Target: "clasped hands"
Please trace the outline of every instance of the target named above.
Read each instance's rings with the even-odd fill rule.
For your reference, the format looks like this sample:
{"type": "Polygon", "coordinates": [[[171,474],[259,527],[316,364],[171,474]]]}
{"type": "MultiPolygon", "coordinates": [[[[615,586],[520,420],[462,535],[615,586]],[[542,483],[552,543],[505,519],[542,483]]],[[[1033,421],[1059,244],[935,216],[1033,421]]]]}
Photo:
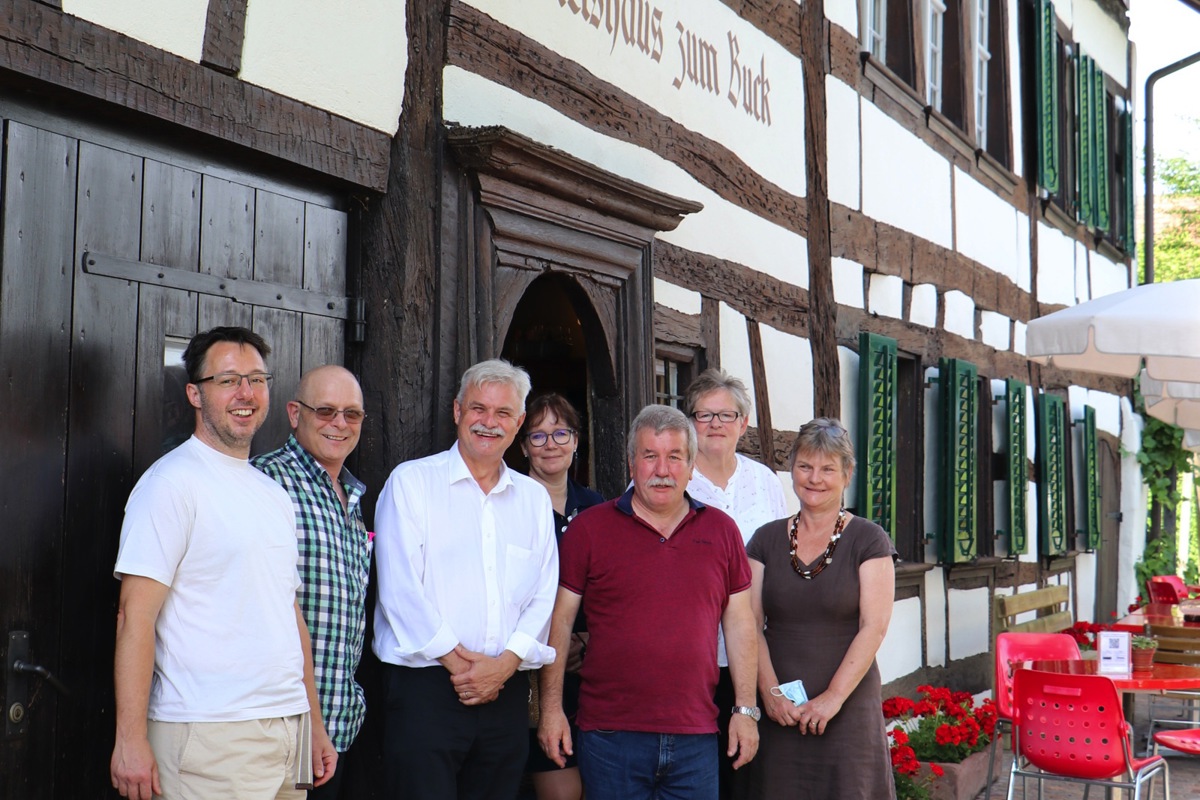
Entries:
{"type": "Polygon", "coordinates": [[[500,691],[519,666],[520,662],[516,655],[506,650],[500,656],[492,657],[468,649],[459,643],[452,651],[439,659],[451,674],[451,681],[460,701],[467,706],[481,705],[496,700],[500,691]]]}

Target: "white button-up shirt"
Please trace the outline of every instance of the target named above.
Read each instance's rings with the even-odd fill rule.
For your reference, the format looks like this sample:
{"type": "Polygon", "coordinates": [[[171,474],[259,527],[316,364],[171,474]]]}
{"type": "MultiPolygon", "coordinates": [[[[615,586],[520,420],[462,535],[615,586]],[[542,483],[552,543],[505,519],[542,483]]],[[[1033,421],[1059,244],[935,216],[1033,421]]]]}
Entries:
{"type": "Polygon", "coordinates": [[[494,657],[509,649],[521,659],[521,669],[534,669],[554,661],[556,651],[546,644],[560,574],[549,492],[531,479],[502,466],[498,483],[485,495],[463,461],[456,444],[447,451],[399,465],[388,478],[377,503],[375,548],[378,574],[373,649],[383,662],[410,667],[432,666],[459,643],[470,650],[494,657]]]}

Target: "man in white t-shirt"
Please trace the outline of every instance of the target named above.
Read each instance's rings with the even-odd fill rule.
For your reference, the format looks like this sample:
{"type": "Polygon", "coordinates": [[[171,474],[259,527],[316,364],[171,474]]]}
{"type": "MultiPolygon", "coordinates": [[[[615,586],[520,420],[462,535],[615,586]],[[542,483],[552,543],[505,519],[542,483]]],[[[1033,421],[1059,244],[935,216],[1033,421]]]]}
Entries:
{"type": "Polygon", "coordinates": [[[290,498],[277,484],[248,463],[251,441],[268,416],[270,378],[263,361],[270,349],[259,335],[243,328],[216,328],[194,336],[184,354],[188,399],[195,411],[195,435],[153,464],[139,480],[127,503],[115,573],[121,582],[115,653],[116,737],[111,763],[112,784],[125,798],[235,797],[256,800],[302,800],[298,743],[305,743],[305,715],[311,714],[312,769],[318,785],[333,777],[337,754],[323,727],[313,679],[310,640],[295,597],[299,586],[295,513],[290,498]]]}

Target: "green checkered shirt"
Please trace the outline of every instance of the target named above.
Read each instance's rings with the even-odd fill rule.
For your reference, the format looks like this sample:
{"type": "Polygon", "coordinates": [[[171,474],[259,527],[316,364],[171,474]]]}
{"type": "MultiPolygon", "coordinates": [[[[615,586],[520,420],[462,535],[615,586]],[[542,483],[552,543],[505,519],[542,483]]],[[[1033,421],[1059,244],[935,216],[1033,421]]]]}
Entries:
{"type": "Polygon", "coordinates": [[[324,723],[337,751],[347,751],[364,721],[366,708],[363,689],[353,679],[363,651],[365,628],[365,603],[371,551],[360,502],[366,487],[344,468],[339,476],[349,503],[344,510],[327,472],[291,435],[281,449],[254,457],[252,464],[278,482],[290,495],[296,510],[301,586],[298,599],[312,638],[315,680],[324,723]]]}

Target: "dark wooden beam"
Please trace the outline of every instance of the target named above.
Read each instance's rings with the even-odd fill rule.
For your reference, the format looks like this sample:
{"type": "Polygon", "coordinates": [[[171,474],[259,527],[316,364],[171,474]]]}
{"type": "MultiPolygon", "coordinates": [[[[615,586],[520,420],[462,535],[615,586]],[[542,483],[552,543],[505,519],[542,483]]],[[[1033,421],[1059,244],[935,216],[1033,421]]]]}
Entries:
{"type": "Polygon", "coordinates": [[[143,119],[150,118],[299,166],[356,186],[381,192],[387,185],[390,135],[221,73],[33,0],[9,0],[0,16],[0,76],[8,86],[22,86],[46,98],[55,94],[77,104],[86,97],[102,110],[123,109],[143,119]]]}
{"type": "Polygon", "coordinates": [[[774,456],[774,436],[771,418],[770,404],[763,348],[759,323],[747,317],[746,321],[749,344],[751,367],[755,396],[757,431],[759,440],[760,460],[773,470],[778,466],[774,456]]]}
{"type": "Polygon", "coordinates": [[[224,74],[236,76],[240,71],[246,15],[248,0],[209,0],[201,59],[201,64],[224,74]]]}
{"type": "Polygon", "coordinates": [[[809,273],[809,336],[813,362],[814,414],[819,417],[839,417],[841,413],[840,368],[836,335],[838,308],[834,295],[831,256],[831,231],[827,168],[827,138],[826,77],[829,71],[827,23],[823,5],[810,0],[803,5],[800,17],[801,52],[805,55],[803,60],[805,129],[804,133],[808,218],[807,244],[809,273]]]}

